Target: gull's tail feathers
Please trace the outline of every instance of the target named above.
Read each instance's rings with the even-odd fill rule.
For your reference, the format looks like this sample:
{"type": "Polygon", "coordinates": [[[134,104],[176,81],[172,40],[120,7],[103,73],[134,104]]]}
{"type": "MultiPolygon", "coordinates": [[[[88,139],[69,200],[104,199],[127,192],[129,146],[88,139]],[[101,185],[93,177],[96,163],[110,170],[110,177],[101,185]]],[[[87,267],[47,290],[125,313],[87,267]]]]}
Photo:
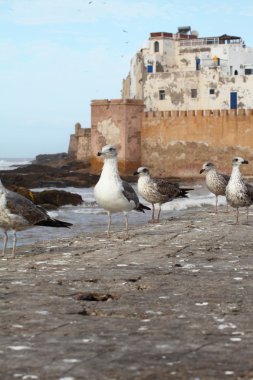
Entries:
{"type": "Polygon", "coordinates": [[[188,198],[188,192],[194,190],[193,188],[180,188],[180,192],[177,197],[188,198]]]}
{"type": "Polygon", "coordinates": [[[36,225],[40,226],[57,227],[69,228],[74,224],[66,222],[55,219],[48,218],[50,219],[43,220],[39,222],[36,223],[36,225]]]}
{"type": "Polygon", "coordinates": [[[139,203],[138,206],[136,206],[135,210],[141,212],[145,213],[144,209],[145,210],[151,210],[151,208],[142,204],[143,203],[139,203]]]}

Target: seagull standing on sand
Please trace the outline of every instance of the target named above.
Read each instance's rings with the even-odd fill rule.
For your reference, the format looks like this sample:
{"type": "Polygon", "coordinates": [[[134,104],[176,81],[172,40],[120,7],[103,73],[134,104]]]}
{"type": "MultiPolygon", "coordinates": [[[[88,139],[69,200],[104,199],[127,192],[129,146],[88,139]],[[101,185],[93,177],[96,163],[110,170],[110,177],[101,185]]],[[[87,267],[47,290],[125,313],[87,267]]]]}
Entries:
{"type": "Polygon", "coordinates": [[[44,209],[36,205],[32,202],[23,196],[17,193],[8,190],[4,187],[0,180],[0,228],[4,230],[4,235],[3,248],[2,255],[5,256],[5,251],[8,240],[8,231],[11,230],[13,231],[13,243],[12,256],[14,259],[15,255],[17,238],[16,236],[16,232],[30,228],[34,226],[65,227],[69,228],[72,224],[70,223],[51,218],[44,209]]]}
{"type": "Polygon", "coordinates": [[[131,185],[126,182],[121,180],[118,173],[117,151],[115,147],[111,145],[107,145],[102,148],[102,151],[97,153],[98,156],[104,156],[104,164],[100,178],[94,189],[94,194],[97,204],[108,212],[108,226],[107,233],[110,237],[111,217],[111,213],[123,212],[125,218],[126,238],[128,238],[128,211],[134,210],[144,212],[144,209],[150,210],[150,208],[141,204],[139,201],[138,197],[131,185]]]}
{"type": "Polygon", "coordinates": [[[239,216],[239,207],[247,207],[247,222],[248,220],[248,208],[253,202],[253,186],[244,181],[241,175],[240,170],[240,164],[248,164],[248,161],[240,157],[235,157],[232,161],[232,171],[230,179],[226,188],[226,195],[227,201],[232,207],[237,209],[236,218],[236,224],[238,224],[239,216]]]}
{"type": "Polygon", "coordinates": [[[200,169],[200,174],[204,172],[206,173],[206,185],[209,191],[214,194],[216,198],[215,211],[217,214],[218,210],[218,196],[225,196],[226,187],[229,181],[230,178],[231,177],[227,175],[222,173],[217,172],[215,164],[214,164],[210,162],[205,162],[207,163],[204,163],[201,170],[200,169]]]}
{"type": "Polygon", "coordinates": [[[180,188],[178,184],[172,183],[165,179],[159,179],[151,178],[148,167],[139,167],[134,174],[139,176],[137,188],[140,195],[148,202],[152,204],[152,217],[151,222],[154,223],[155,221],[154,215],[155,211],[155,207],[154,204],[159,203],[158,218],[158,222],[160,221],[161,207],[162,204],[171,201],[176,198],[188,198],[187,192],[194,189],[187,188],[180,188]]]}

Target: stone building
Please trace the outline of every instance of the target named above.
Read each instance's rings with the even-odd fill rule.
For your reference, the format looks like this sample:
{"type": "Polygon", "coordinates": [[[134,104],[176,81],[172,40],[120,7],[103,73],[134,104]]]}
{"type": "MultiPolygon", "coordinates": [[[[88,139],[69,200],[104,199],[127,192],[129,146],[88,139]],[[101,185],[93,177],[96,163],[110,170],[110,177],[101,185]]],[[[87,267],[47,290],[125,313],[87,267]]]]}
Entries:
{"type": "MultiPolygon", "coordinates": [[[[247,47],[240,37],[224,35],[217,37],[199,38],[197,33],[192,31],[190,27],[181,27],[176,34],[163,32],[151,33],[148,46],[143,47],[132,59],[128,76],[123,80],[122,99],[104,100],[93,100],[91,104],[91,117],[92,123],[90,132],[84,131],[79,125],[71,139],[71,152],[80,160],[90,160],[92,172],[97,173],[101,170],[102,160],[97,158],[96,153],[104,145],[109,143],[119,146],[119,165],[121,174],[130,174],[140,165],[149,166],[155,176],[175,176],[186,177],[197,176],[204,160],[209,160],[222,163],[222,167],[230,172],[231,158],[235,155],[241,155],[253,160],[253,49],[247,47]]],[[[249,174],[253,174],[253,168],[249,167],[249,174]]]]}
{"type": "Polygon", "coordinates": [[[123,82],[123,98],[143,99],[146,111],[153,111],[223,109],[234,109],[238,108],[247,109],[253,108],[253,48],[248,48],[240,37],[224,35],[217,37],[209,37],[199,38],[196,32],[191,32],[190,27],[180,28],[176,34],[162,32],[150,34],[149,46],[142,48],[132,59],[129,75],[123,82]]]}

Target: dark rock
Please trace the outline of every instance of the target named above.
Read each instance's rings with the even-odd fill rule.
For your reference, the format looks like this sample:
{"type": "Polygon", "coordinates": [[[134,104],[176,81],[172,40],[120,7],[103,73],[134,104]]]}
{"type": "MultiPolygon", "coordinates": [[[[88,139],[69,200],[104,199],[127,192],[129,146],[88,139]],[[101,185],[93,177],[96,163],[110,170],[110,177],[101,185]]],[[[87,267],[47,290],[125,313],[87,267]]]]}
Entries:
{"type": "Polygon", "coordinates": [[[29,199],[36,204],[40,205],[44,208],[48,210],[53,210],[65,205],[72,205],[76,206],[83,203],[82,197],[78,194],[73,193],[62,190],[45,190],[41,192],[35,192],[23,187],[19,187],[14,185],[8,187],[9,189],[18,193],[24,196],[29,199]]]}
{"type": "Polygon", "coordinates": [[[64,160],[68,158],[68,154],[64,152],[63,153],[49,154],[41,154],[36,156],[35,161],[32,162],[35,164],[43,164],[41,165],[47,164],[51,162],[56,160],[60,160],[64,159],[64,160]]]}
{"type": "Polygon", "coordinates": [[[75,161],[69,162],[65,161],[63,166],[55,166],[32,164],[28,165],[12,170],[6,170],[0,171],[0,177],[3,183],[6,187],[13,185],[29,188],[54,187],[67,187],[71,186],[80,188],[93,186],[98,180],[98,175],[90,175],[88,166],[80,162],[75,161]]]}
{"type": "Polygon", "coordinates": [[[74,205],[76,206],[82,204],[83,201],[81,196],[79,194],[75,194],[70,192],[68,192],[61,190],[45,190],[41,192],[33,192],[35,203],[40,204],[50,204],[55,206],[58,207],[65,205],[74,205]]]}

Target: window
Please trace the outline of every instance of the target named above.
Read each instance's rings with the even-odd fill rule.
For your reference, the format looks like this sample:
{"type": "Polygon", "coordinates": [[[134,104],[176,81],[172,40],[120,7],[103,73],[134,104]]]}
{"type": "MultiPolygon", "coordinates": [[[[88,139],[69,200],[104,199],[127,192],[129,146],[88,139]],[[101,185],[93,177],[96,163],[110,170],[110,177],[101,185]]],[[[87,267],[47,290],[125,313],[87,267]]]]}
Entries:
{"type": "Polygon", "coordinates": [[[209,89],[209,94],[211,95],[215,95],[215,90],[213,89],[209,89]]]}
{"type": "Polygon", "coordinates": [[[197,98],[197,89],[191,89],[191,98],[197,98]]]}
{"type": "Polygon", "coordinates": [[[155,41],[154,46],[154,52],[159,52],[159,42],[157,41],[155,41]]]}
{"type": "Polygon", "coordinates": [[[249,68],[245,68],[245,75],[249,75],[253,74],[253,69],[249,68]]]}
{"type": "Polygon", "coordinates": [[[153,65],[148,65],[147,67],[147,71],[148,73],[152,73],[153,71],[153,65]]]}
{"type": "Polygon", "coordinates": [[[198,58],[196,58],[196,69],[197,71],[200,70],[200,64],[201,60],[198,58]]]}
{"type": "Polygon", "coordinates": [[[165,90],[159,90],[159,100],[164,100],[165,98],[165,90]]]}

